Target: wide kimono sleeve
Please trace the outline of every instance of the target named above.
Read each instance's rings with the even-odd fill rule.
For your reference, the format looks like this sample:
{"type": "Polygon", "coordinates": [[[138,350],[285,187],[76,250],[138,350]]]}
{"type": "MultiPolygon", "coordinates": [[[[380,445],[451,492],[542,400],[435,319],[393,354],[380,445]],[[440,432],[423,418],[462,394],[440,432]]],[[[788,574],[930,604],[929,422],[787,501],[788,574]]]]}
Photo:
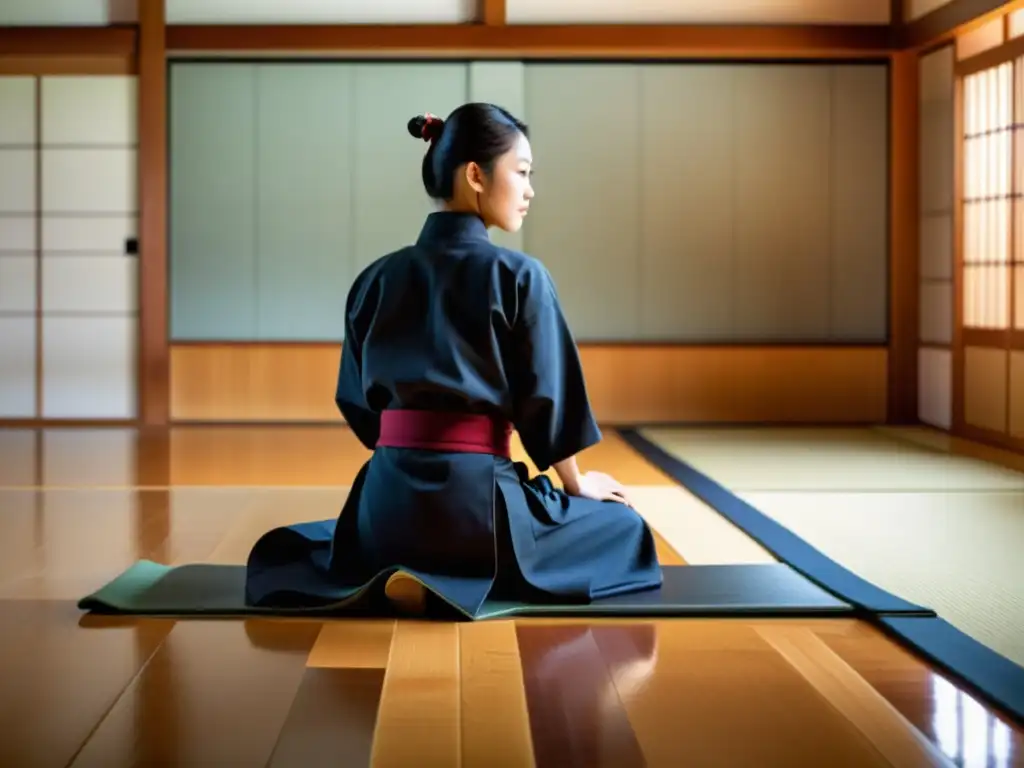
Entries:
{"type": "Polygon", "coordinates": [[[526,451],[541,472],[599,442],[602,436],[591,409],[578,350],[560,304],[552,278],[545,268],[538,266],[533,270],[523,291],[514,336],[515,340],[511,371],[514,423],[526,451]]]}
{"type": "Polygon", "coordinates": [[[371,450],[376,446],[380,432],[380,415],[371,409],[364,394],[362,365],[361,360],[361,340],[357,334],[353,320],[353,307],[357,287],[353,285],[346,303],[345,338],[342,345],[341,359],[335,394],[335,402],[345,420],[363,446],[371,450]]]}

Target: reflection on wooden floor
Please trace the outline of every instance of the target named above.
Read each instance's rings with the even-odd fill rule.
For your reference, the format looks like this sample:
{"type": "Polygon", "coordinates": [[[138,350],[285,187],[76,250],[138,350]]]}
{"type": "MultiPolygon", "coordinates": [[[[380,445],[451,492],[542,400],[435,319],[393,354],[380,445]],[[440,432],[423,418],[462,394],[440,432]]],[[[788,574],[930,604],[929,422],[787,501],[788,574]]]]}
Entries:
{"type": "MultiPolygon", "coordinates": [[[[348,428],[323,426],[270,428],[232,427],[185,427],[145,434],[128,429],[55,429],[43,431],[0,429],[0,487],[86,487],[101,488],[189,486],[348,486],[369,454],[348,428]]],[[[666,484],[672,481],[642,459],[611,430],[602,442],[582,454],[581,467],[610,469],[620,480],[635,485],[666,484]]],[[[514,435],[514,457],[536,470],[514,435]]]]}
{"type": "MultiPolygon", "coordinates": [[[[0,766],[528,766],[821,766],[1024,765],[1024,734],[868,624],[853,620],[517,620],[458,625],[409,621],[203,620],[114,619],[81,616],[73,602],[140,557],[169,562],[240,562],[260,531],[283,522],[334,515],[364,452],[344,430],[224,429],[212,437],[193,430],[181,441],[74,430],[41,441],[34,433],[0,433],[0,634],[0,766]]],[[[610,471],[628,483],[652,486],[669,482],[613,437],[583,458],[585,466],[610,471]]],[[[660,550],[670,562],[675,555],[663,539],[660,550]]]]}

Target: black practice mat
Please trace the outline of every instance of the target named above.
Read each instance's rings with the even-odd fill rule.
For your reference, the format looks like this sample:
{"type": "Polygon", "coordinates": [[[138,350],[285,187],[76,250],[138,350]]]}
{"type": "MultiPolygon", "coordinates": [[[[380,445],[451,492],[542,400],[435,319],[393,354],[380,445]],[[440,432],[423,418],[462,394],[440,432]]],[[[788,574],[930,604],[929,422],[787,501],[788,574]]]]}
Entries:
{"type": "MultiPolygon", "coordinates": [[[[664,585],[658,590],[605,598],[586,604],[546,604],[487,601],[476,614],[465,618],[478,620],[510,616],[621,616],[644,617],[673,616],[783,616],[852,615],[856,610],[783,564],[756,564],[746,565],[664,566],[664,585]]],[[[245,567],[241,565],[192,564],[173,567],[144,560],[138,562],[109,583],[79,602],[79,607],[93,613],[177,617],[252,616],[307,616],[390,615],[387,602],[371,598],[374,586],[340,593],[338,601],[314,607],[275,609],[247,606],[244,599],[245,567]]]]}

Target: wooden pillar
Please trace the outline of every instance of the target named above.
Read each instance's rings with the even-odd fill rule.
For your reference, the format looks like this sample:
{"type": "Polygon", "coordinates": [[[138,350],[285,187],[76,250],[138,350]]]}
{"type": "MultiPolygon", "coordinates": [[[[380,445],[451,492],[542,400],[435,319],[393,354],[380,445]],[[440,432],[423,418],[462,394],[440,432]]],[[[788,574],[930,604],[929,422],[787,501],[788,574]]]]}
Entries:
{"type": "Polygon", "coordinates": [[[914,50],[893,52],[891,59],[890,117],[890,325],[888,385],[888,422],[895,424],[914,424],[918,418],[918,395],[919,297],[918,261],[919,215],[918,57],[914,50]]]}
{"type": "Polygon", "coordinates": [[[168,272],[167,266],[167,92],[165,0],[139,0],[138,76],[139,144],[138,150],[139,196],[139,364],[138,388],[140,401],[140,421],[143,426],[166,426],[169,420],[168,272]]]}
{"type": "Polygon", "coordinates": [[[506,0],[481,0],[480,19],[486,26],[501,26],[505,25],[507,16],[506,5],[506,0]]]}

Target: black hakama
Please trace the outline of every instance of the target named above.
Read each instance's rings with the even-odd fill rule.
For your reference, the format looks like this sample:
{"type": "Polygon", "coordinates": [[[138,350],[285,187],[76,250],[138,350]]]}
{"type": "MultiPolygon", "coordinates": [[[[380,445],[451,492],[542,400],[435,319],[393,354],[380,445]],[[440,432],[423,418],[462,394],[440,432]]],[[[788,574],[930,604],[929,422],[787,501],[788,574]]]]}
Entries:
{"type": "Polygon", "coordinates": [[[338,519],[291,525],[269,531],[253,547],[247,565],[247,599],[252,605],[288,608],[332,605],[338,612],[363,609],[397,570],[417,578],[436,596],[472,619],[486,599],[522,602],[576,603],[661,586],[661,574],[652,534],[642,518],[626,505],[570,496],[543,476],[528,477],[525,465],[502,455],[450,449],[378,446],[384,409],[487,415],[513,424],[530,458],[542,470],[597,443],[602,438],[587,397],[579,356],[548,271],[534,258],[492,244],[481,220],[473,215],[444,212],[430,215],[416,243],[379,260],[358,275],[346,303],[346,331],[335,402],[357,438],[374,453],[357,475],[338,519]]]}

